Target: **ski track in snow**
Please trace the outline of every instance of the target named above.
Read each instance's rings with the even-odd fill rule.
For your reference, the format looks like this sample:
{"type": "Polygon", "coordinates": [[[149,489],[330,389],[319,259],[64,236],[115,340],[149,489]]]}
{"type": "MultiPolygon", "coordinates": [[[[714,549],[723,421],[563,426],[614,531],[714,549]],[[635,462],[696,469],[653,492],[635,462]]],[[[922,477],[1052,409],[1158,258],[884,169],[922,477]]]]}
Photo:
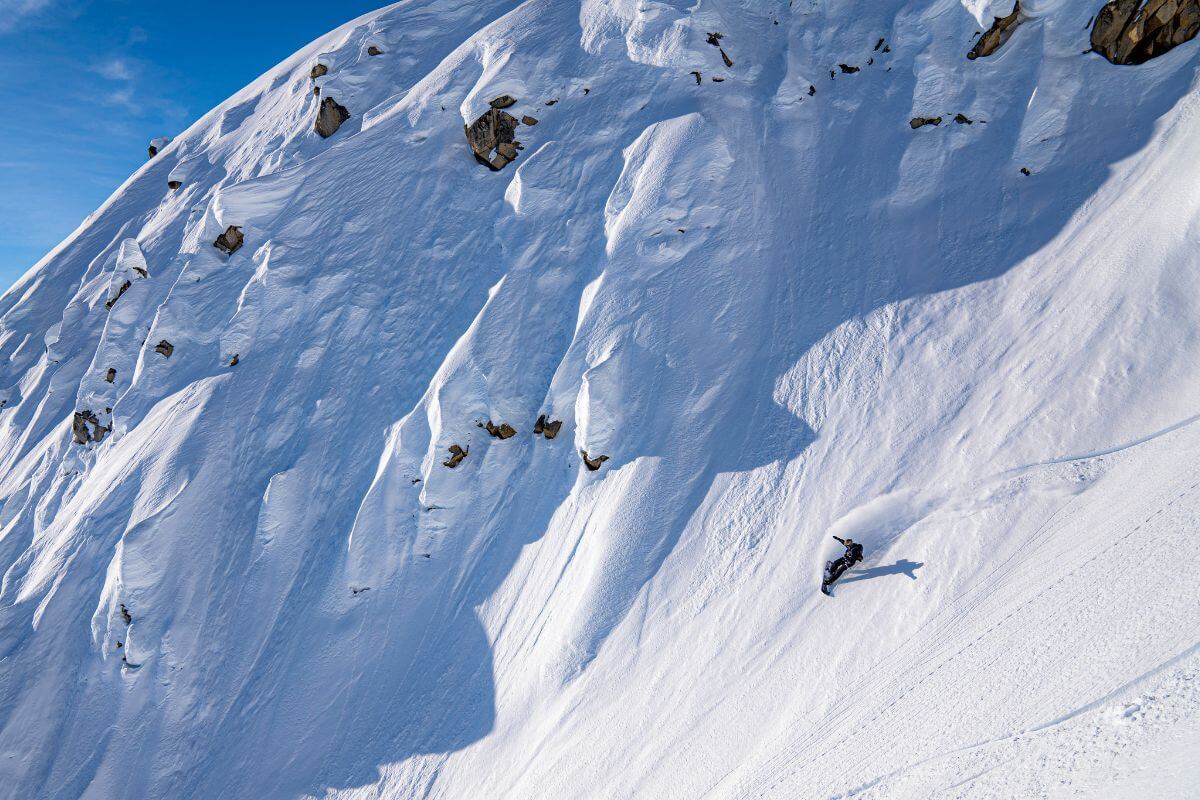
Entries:
{"type": "Polygon", "coordinates": [[[1200,195],[1196,41],[1133,69],[1082,54],[1099,0],[1029,0],[1013,37],[991,57],[965,60],[979,27],[1012,9],[1009,0],[577,0],[410,0],[358,18],[306,47],[179,134],[0,299],[0,798],[133,798],[1188,798],[1200,781],[1199,541],[1200,195]],[[502,93],[517,98],[519,158],[495,174],[474,161],[462,132],[502,93]],[[816,589],[835,534],[865,542],[867,558],[825,598],[816,589]],[[328,140],[312,129],[327,97],[351,114],[328,140]],[[74,444],[72,420],[86,410],[103,441],[74,444]],[[245,246],[227,257],[212,244],[230,225],[242,228],[245,246]],[[538,415],[563,422],[554,441],[530,434],[538,415]],[[512,424],[518,436],[493,440],[485,422],[512,424]],[[579,451],[610,457],[596,472],[584,468],[579,451]],[[468,450],[454,470],[442,466],[453,444],[468,450]],[[937,115],[943,124],[910,129],[910,118],[937,115]]]}

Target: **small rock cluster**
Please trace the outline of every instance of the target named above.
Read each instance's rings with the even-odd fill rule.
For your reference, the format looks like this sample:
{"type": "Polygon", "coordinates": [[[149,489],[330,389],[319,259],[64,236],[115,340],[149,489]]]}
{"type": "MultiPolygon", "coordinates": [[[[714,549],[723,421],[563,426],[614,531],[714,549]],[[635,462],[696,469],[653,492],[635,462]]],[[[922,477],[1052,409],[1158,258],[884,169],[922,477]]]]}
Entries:
{"type": "Polygon", "coordinates": [[[226,231],[219,235],[212,245],[229,256],[236,252],[244,244],[244,238],[241,227],[237,226],[229,226],[226,231]]]}
{"type": "Polygon", "coordinates": [[[558,434],[562,425],[562,420],[549,421],[544,413],[543,414],[538,417],[533,430],[535,436],[541,435],[549,440],[553,440],[558,434]]]}
{"type": "Polygon", "coordinates": [[[499,171],[517,158],[518,152],[522,148],[520,142],[516,140],[515,134],[518,124],[530,126],[538,124],[538,120],[530,115],[524,115],[520,121],[515,117],[503,110],[516,104],[518,100],[508,95],[503,95],[491,100],[489,109],[471,124],[463,127],[469,145],[476,160],[493,171],[499,171]]]}
{"type": "Polygon", "coordinates": [[[97,416],[90,410],[85,409],[74,413],[72,424],[72,430],[75,443],[83,445],[92,442],[100,443],[111,430],[111,426],[105,426],[101,424],[97,416]]]}
{"type": "MultiPolygon", "coordinates": [[[[543,436],[548,440],[554,440],[559,433],[563,424],[561,420],[549,420],[546,414],[540,414],[532,430],[535,436],[543,436]]],[[[485,422],[477,423],[477,427],[484,428],[493,437],[502,440],[510,439],[517,434],[517,430],[507,423],[495,424],[490,419],[485,422]]],[[[469,448],[453,443],[448,449],[450,456],[443,462],[443,466],[452,469],[457,468],[468,455],[469,448]]],[[[611,458],[605,455],[590,456],[586,450],[580,450],[585,465],[589,471],[598,471],[602,464],[611,458]]],[[[414,479],[413,484],[419,483],[421,479],[414,479]]]]}
{"type": "Polygon", "coordinates": [[[507,423],[503,423],[497,426],[489,420],[483,426],[492,437],[504,440],[509,439],[516,435],[517,431],[512,426],[507,423]]]}

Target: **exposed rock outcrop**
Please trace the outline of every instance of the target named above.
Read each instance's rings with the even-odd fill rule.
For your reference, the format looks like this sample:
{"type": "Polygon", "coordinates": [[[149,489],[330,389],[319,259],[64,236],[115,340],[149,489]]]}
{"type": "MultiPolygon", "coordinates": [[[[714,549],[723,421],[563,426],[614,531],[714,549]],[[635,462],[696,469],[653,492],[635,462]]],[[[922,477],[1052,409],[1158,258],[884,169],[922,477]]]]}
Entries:
{"type": "Polygon", "coordinates": [[[451,455],[447,460],[443,462],[443,466],[453,469],[457,467],[466,457],[470,448],[464,448],[456,444],[452,444],[448,449],[451,455]]]}
{"type": "Polygon", "coordinates": [[[516,435],[517,431],[510,425],[506,423],[496,426],[489,420],[484,427],[491,436],[504,440],[508,439],[516,435]]]}
{"type": "Polygon", "coordinates": [[[91,410],[85,410],[74,412],[72,424],[73,441],[78,444],[98,443],[102,441],[107,433],[111,431],[111,427],[103,426],[96,415],[91,410]]]}
{"type": "Polygon", "coordinates": [[[942,117],[937,117],[930,118],[922,117],[915,117],[910,120],[910,127],[914,130],[927,125],[937,126],[941,124],[942,120],[942,117]]]}
{"type": "Polygon", "coordinates": [[[521,119],[521,123],[527,126],[534,126],[538,124],[539,120],[536,118],[529,115],[523,115],[521,119]]]}
{"type": "Polygon", "coordinates": [[[601,455],[593,457],[589,457],[588,452],[581,449],[580,451],[585,465],[589,471],[598,471],[603,463],[610,459],[608,455],[601,455]]]}
{"type": "Polygon", "coordinates": [[[967,56],[971,60],[992,55],[1009,39],[1020,21],[1021,15],[1020,0],[1016,0],[1013,10],[1007,17],[995,17],[991,28],[981,36],[967,56]]]}
{"type": "Polygon", "coordinates": [[[955,123],[970,125],[974,123],[974,120],[961,113],[956,113],[954,120],[955,123]]]}
{"type": "Polygon", "coordinates": [[[519,123],[516,118],[494,106],[496,102],[506,98],[496,98],[491,108],[470,125],[464,127],[466,138],[477,161],[496,172],[516,158],[515,139],[515,130],[519,123]]]}
{"type": "Polygon", "coordinates": [[[99,421],[89,410],[75,412],[73,417],[72,428],[74,442],[78,444],[86,444],[91,441],[91,433],[88,426],[89,422],[98,426],[99,421]]]}
{"type": "Polygon", "coordinates": [[[133,619],[130,613],[125,604],[121,603],[120,606],[120,612],[124,621],[127,626],[132,624],[133,619]]]}
{"type": "Polygon", "coordinates": [[[329,69],[327,65],[320,63],[315,64],[310,71],[310,78],[314,80],[328,74],[329,69]]]}
{"type": "Polygon", "coordinates": [[[383,54],[384,52],[381,48],[376,45],[369,45],[367,52],[369,56],[378,56],[383,54]]]}
{"type": "Polygon", "coordinates": [[[534,435],[544,435],[546,439],[553,440],[558,434],[562,425],[562,420],[549,421],[544,413],[543,414],[538,417],[533,430],[534,435]]]}
{"type": "Polygon", "coordinates": [[[182,182],[178,180],[168,180],[168,186],[170,190],[175,191],[182,187],[182,182]]]}
{"type": "Polygon", "coordinates": [[[840,70],[844,74],[853,74],[859,72],[861,68],[856,66],[849,65],[844,63],[838,65],[840,70]]]}
{"type": "Polygon", "coordinates": [[[116,368],[109,368],[106,373],[105,380],[108,383],[114,383],[117,372],[116,368]]]}
{"type": "Polygon", "coordinates": [[[323,138],[330,138],[351,115],[346,108],[338,103],[331,97],[325,97],[322,101],[314,126],[315,131],[323,138]]]}
{"type": "Polygon", "coordinates": [[[155,351],[159,354],[169,359],[173,353],[174,347],[170,342],[164,339],[159,342],[155,347],[155,351]]]}
{"type": "Polygon", "coordinates": [[[213,244],[215,247],[228,255],[231,255],[243,246],[244,238],[241,227],[237,226],[229,226],[226,231],[217,237],[213,244]]]}
{"type": "Polygon", "coordinates": [[[502,95],[490,101],[490,107],[494,109],[502,109],[510,107],[516,104],[517,99],[509,95],[502,95]]]}
{"type": "Polygon", "coordinates": [[[1113,0],[1102,7],[1096,18],[1091,35],[1092,49],[1114,64],[1125,65],[1137,65],[1159,56],[1195,37],[1200,30],[1200,0],[1113,0]]]}
{"type": "Polygon", "coordinates": [[[106,301],[105,306],[106,310],[111,310],[124,293],[131,287],[132,283],[128,279],[119,287],[117,294],[113,297],[106,301]]]}
{"type": "Polygon", "coordinates": [[[240,354],[234,354],[228,366],[231,367],[237,366],[240,360],[240,354]]]}

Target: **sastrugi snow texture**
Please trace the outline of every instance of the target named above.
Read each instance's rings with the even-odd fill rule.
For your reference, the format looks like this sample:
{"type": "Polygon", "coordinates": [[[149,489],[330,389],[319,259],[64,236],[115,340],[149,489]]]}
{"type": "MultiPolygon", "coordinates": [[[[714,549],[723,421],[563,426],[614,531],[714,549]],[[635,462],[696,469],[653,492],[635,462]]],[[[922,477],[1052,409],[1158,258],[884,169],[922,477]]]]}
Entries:
{"type": "Polygon", "coordinates": [[[176,136],[0,300],[0,790],[2,798],[857,798],[1184,797],[1200,783],[1200,536],[1200,123],[1196,41],[1132,67],[1086,52],[1101,0],[1028,0],[1008,38],[985,58],[967,59],[977,35],[1014,11],[1011,0],[410,0],[358,19],[312,44],[176,136]],[[831,534],[863,542],[867,557],[825,597],[817,590],[824,563],[839,553],[831,534]],[[495,117],[485,166],[463,134],[503,96],[495,117]]]}

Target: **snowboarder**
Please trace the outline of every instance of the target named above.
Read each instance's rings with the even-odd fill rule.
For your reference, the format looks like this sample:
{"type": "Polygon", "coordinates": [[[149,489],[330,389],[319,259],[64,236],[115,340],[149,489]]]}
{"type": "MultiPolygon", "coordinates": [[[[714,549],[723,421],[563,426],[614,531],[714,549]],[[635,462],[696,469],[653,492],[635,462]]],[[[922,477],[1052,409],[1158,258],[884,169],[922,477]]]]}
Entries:
{"type": "Polygon", "coordinates": [[[833,538],[838,541],[846,548],[844,555],[835,560],[827,562],[821,588],[822,593],[831,596],[830,587],[846,570],[863,560],[863,546],[849,538],[843,539],[834,535],[833,538]]]}

